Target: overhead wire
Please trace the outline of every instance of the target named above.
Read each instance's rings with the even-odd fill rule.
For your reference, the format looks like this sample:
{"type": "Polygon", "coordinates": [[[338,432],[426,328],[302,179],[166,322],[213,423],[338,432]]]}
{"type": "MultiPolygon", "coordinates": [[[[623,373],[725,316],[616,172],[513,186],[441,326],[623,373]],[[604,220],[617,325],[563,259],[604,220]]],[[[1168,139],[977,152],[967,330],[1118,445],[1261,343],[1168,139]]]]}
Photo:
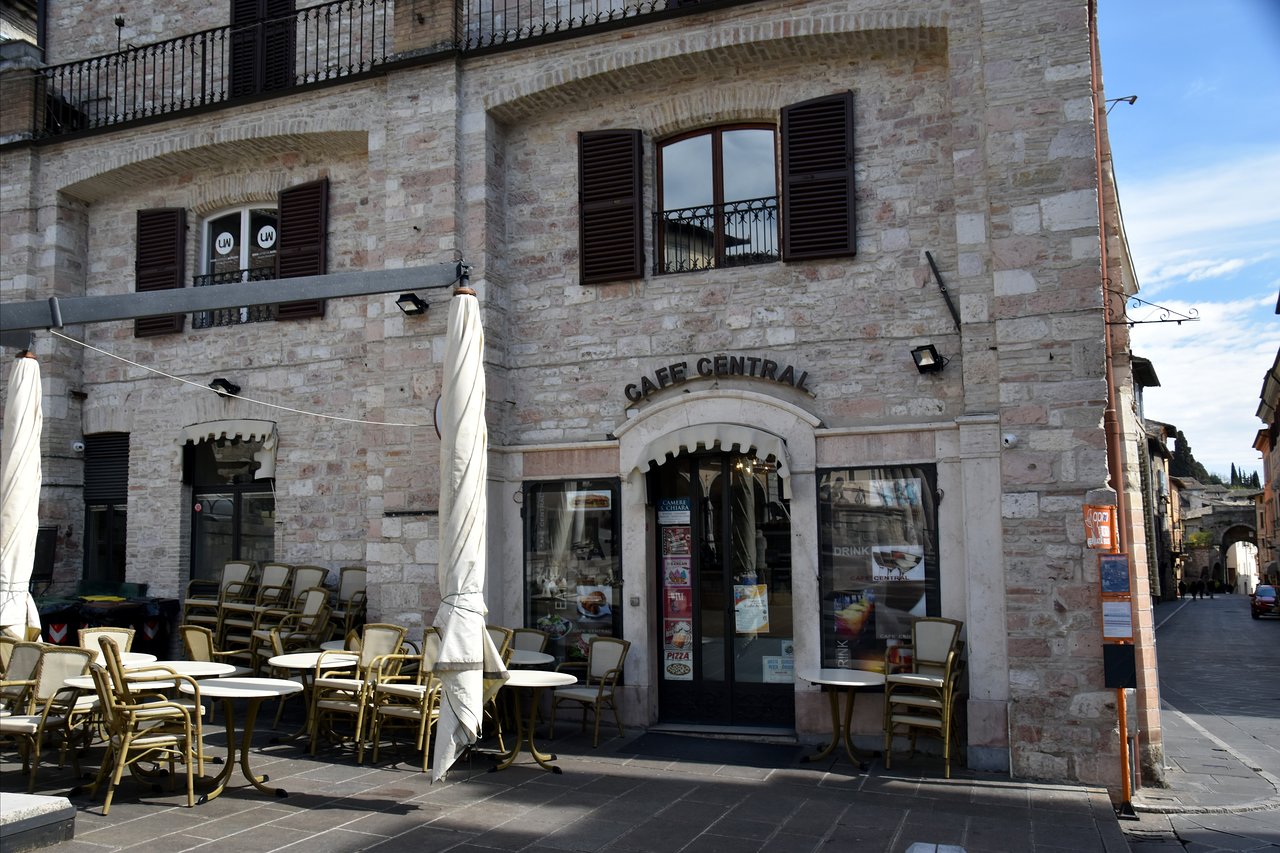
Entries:
{"type": "Polygon", "coordinates": [[[424,428],[432,425],[406,422],[387,422],[348,417],[306,410],[282,405],[227,392],[212,389],[206,384],[174,375],[158,369],[135,362],[129,359],[83,341],[73,338],[54,329],[48,329],[49,333],[58,338],[132,366],[166,378],[226,397],[230,397],[265,407],[311,417],[363,425],[420,428],[424,428]]]}

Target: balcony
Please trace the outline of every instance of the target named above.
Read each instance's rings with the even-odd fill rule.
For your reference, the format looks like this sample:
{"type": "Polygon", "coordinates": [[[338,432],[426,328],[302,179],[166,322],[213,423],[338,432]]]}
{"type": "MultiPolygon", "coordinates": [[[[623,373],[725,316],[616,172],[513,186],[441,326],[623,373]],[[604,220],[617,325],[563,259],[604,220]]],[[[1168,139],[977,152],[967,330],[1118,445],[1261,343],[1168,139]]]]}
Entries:
{"type": "Polygon", "coordinates": [[[216,28],[97,57],[36,70],[30,112],[1,128],[0,135],[11,141],[38,140],[102,131],[385,73],[392,63],[424,62],[452,54],[508,49],[527,43],[570,37],[716,7],[740,5],[751,0],[470,0],[456,4],[401,5],[398,14],[394,0],[338,0],[300,10],[288,16],[216,28]]]}

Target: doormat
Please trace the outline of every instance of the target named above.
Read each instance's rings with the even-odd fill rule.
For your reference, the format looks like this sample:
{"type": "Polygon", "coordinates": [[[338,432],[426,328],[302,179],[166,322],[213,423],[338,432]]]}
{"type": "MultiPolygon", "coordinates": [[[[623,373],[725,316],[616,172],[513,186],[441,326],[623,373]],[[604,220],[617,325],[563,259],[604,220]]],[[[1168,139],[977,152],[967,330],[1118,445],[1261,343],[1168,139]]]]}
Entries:
{"type": "Polygon", "coordinates": [[[798,745],[761,743],[731,739],[705,738],[650,732],[641,735],[617,750],[617,754],[669,759],[711,764],[771,768],[789,767],[799,762],[803,748],[798,745]]]}

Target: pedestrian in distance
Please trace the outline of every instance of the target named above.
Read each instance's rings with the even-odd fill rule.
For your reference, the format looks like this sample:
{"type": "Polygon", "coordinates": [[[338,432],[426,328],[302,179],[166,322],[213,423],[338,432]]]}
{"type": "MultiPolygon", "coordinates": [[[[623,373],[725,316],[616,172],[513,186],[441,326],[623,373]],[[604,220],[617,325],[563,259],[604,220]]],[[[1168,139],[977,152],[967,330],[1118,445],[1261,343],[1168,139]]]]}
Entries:
{"type": "Polygon", "coordinates": [[[1186,585],[1185,581],[1179,581],[1177,587],[1178,595],[1179,599],[1184,599],[1186,592],[1186,585]]]}

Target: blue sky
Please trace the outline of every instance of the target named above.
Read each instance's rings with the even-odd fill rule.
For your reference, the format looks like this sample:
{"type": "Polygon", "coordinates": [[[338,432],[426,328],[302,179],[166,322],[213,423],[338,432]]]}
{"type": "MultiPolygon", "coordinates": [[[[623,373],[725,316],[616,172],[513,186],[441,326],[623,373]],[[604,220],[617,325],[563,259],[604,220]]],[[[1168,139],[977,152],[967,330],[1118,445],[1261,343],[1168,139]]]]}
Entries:
{"type": "MultiPolygon", "coordinates": [[[[1137,95],[1136,104],[1114,104],[1107,120],[1127,236],[1143,298],[1184,313],[1199,312],[1195,323],[1138,325],[1132,329],[1134,354],[1151,359],[1162,386],[1146,390],[1146,417],[1174,424],[1183,431],[1197,460],[1224,479],[1231,465],[1261,472],[1261,459],[1251,444],[1262,423],[1255,415],[1263,379],[1280,349],[1280,317],[1274,313],[1280,289],[1280,3],[1275,0],[1100,0],[1099,22],[1104,85],[1107,99],[1137,95]]],[[[1157,316],[1154,309],[1130,310],[1132,319],[1157,316]]]]}

